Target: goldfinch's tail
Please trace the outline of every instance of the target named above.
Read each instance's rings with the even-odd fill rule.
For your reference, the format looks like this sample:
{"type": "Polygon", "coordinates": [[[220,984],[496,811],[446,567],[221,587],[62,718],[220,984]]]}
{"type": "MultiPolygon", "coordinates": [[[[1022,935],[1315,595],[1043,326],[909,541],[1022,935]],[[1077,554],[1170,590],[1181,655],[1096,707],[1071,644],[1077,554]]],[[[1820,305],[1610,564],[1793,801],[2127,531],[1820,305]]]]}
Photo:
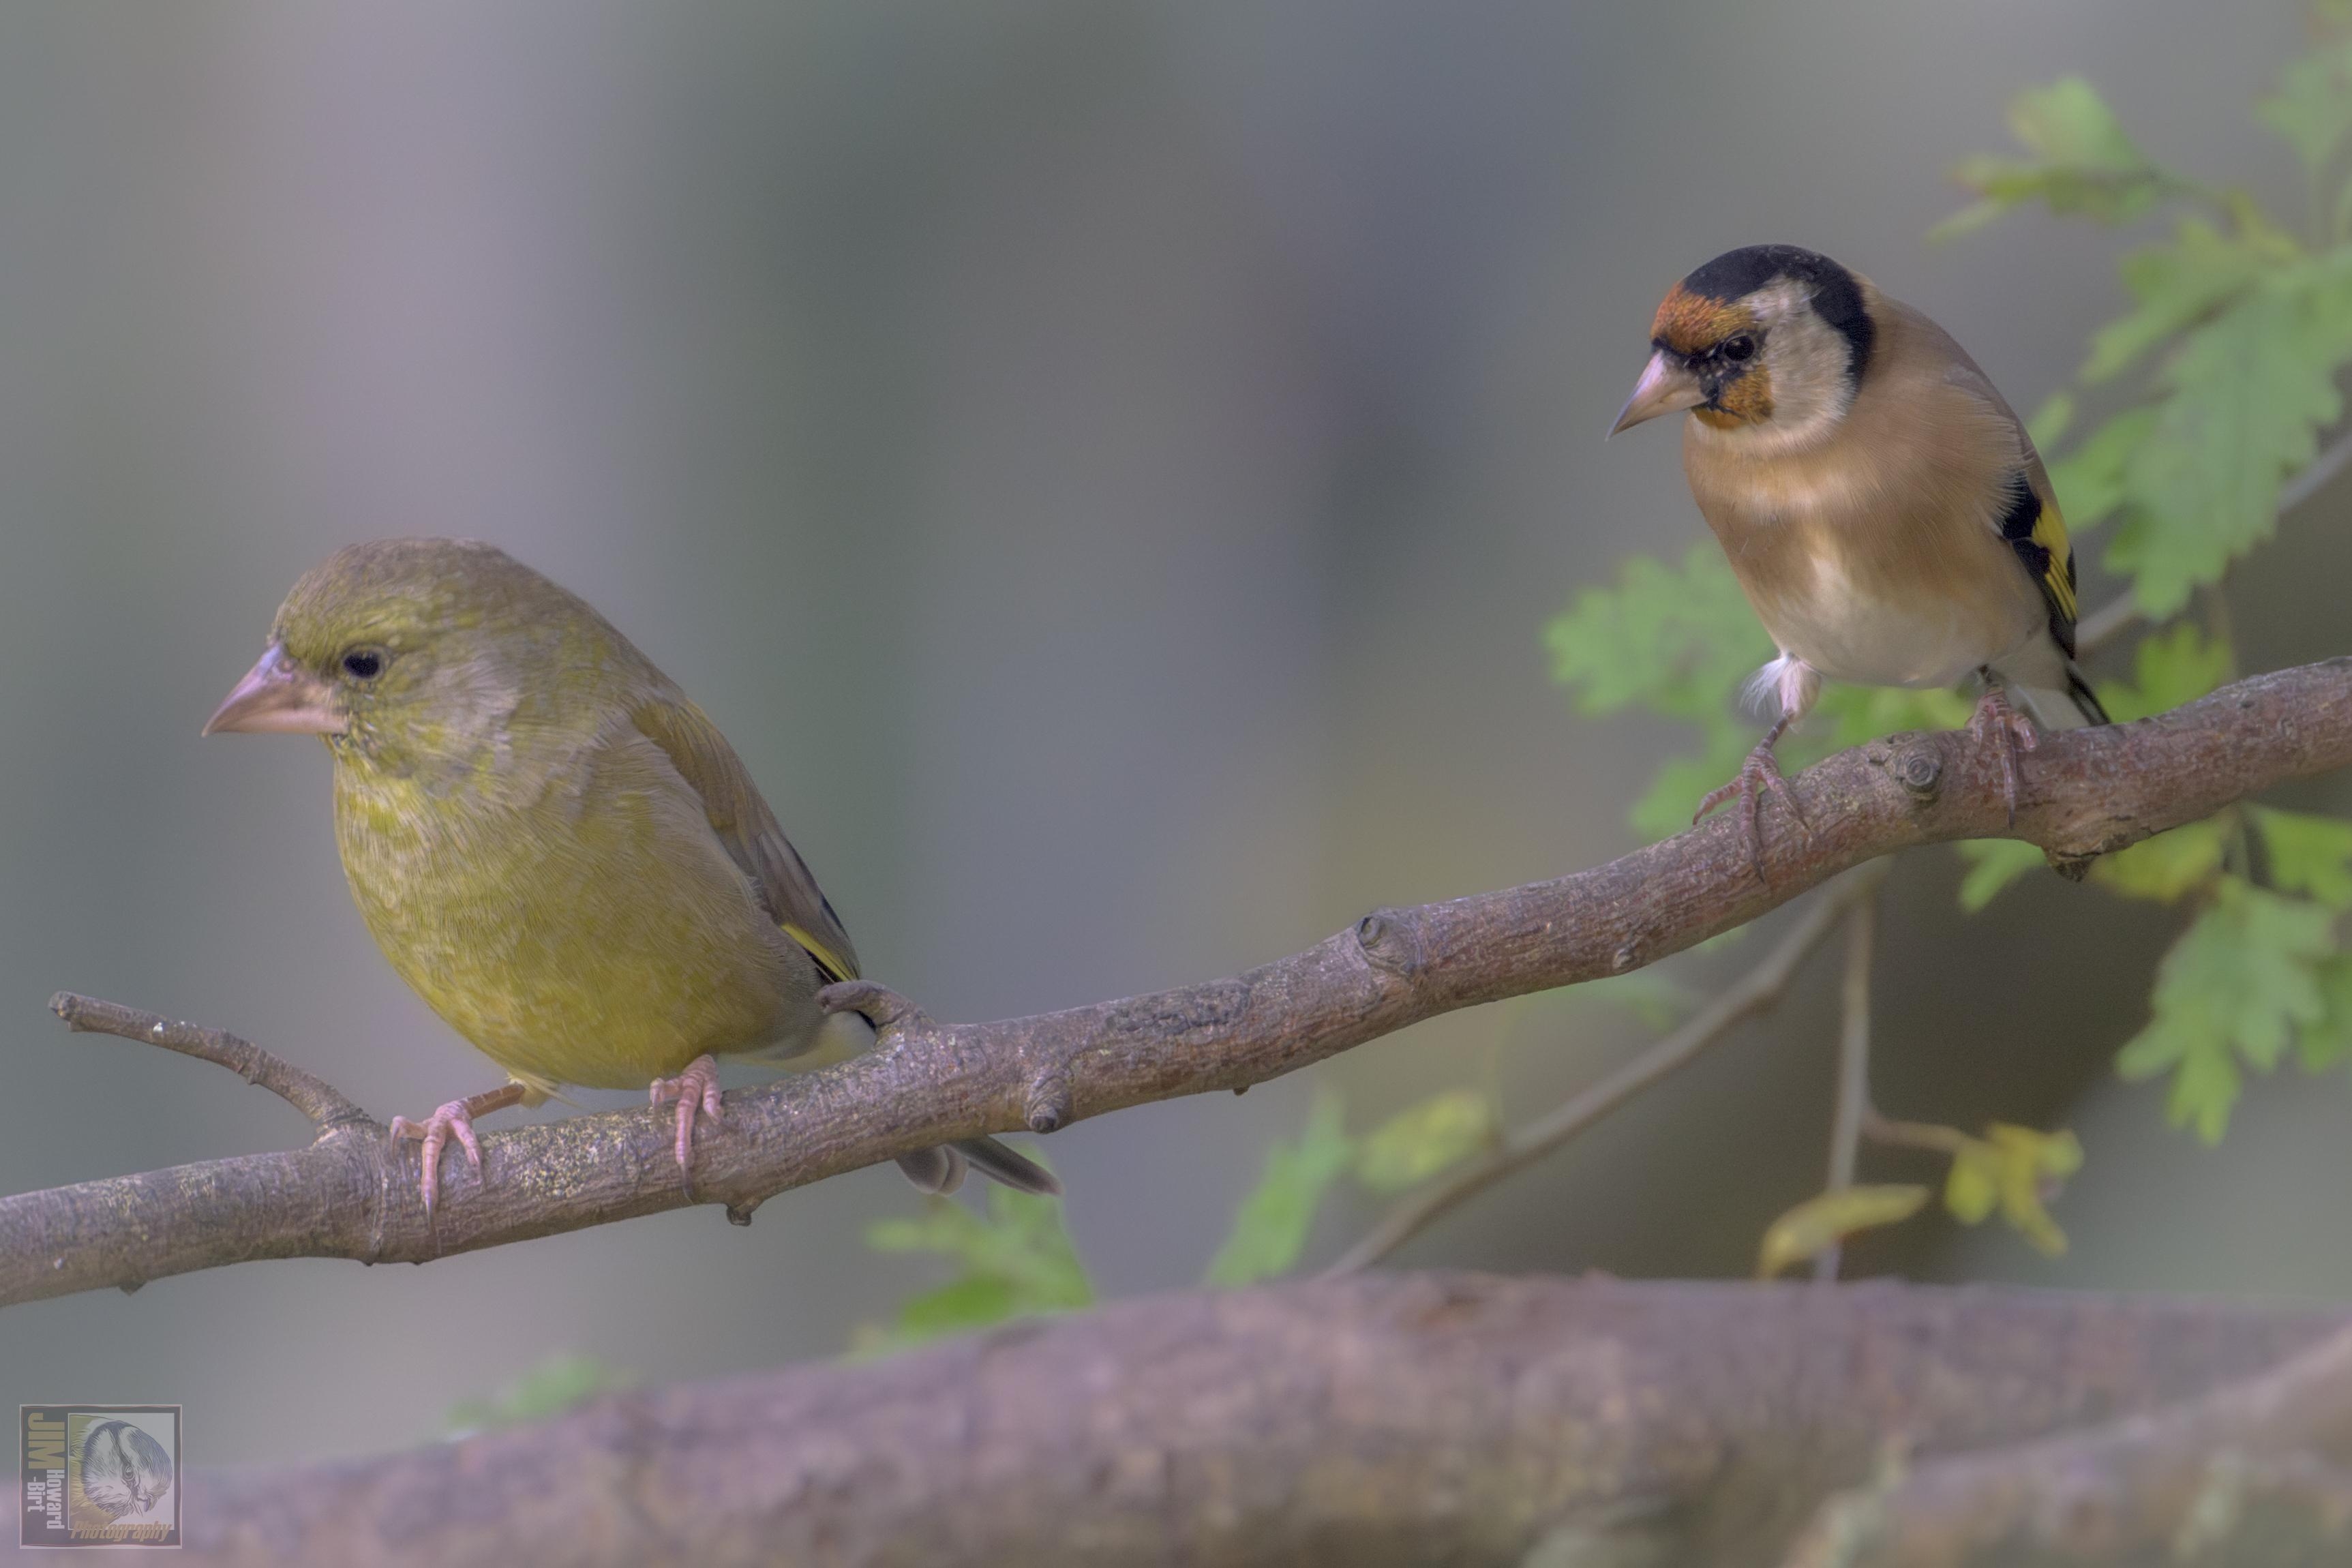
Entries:
{"type": "Polygon", "coordinates": [[[2100,700],[2078,669],[2070,661],[2065,668],[2066,687],[2063,689],[2020,685],[2010,688],[2036,724],[2045,731],[2054,731],[2105,724],[2112,722],[2100,700]]]}
{"type": "Polygon", "coordinates": [[[2070,663],[2067,669],[2069,687],[2068,695],[2089,725],[2107,725],[2111,721],[2102,703],[2079,669],[2070,663]]]}

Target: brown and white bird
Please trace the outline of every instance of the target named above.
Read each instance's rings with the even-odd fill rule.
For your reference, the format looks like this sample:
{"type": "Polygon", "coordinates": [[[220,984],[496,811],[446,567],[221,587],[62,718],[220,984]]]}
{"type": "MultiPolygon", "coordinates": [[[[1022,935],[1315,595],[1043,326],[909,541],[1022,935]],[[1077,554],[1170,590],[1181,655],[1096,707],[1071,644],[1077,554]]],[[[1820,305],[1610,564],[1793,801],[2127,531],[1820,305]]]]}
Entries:
{"type": "Polygon", "coordinates": [[[1760,795],[1771,792],[1806,826],[1772,757],[1779,738],[1814,704],[1824,679],[1874,687],[1940,688],[1976,677],[1985,690],[1970,727],[1999,738],[2011,812],[2016,805],[2018,748],[2032,749],[2036,732],[2109,721],[2074,662],[2076,599],[2073,551],[2044,467],[2023,425],[1982,371],[1941,327],[1832,259],[1794,246],[1766,245],[1727,251],[1692,272],[1670,290],[1654,319],[1651,358],[1610,433],[1685,409],[1684,468],[1699,508],[1780,655],[1759,671],[1749,689],[1776,716],[1736,779],[1706,797],[1697,816],[1738,795],[1760,872],[1760,795]]]}

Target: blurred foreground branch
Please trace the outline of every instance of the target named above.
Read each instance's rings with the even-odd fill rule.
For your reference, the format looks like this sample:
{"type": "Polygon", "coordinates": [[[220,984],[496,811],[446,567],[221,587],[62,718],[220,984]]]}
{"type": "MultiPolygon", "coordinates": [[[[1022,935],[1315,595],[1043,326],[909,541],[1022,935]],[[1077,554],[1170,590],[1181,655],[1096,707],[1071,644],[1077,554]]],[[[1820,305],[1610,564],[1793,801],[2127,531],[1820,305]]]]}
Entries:
{"type": "Polygon", "coordinates": [[[189,1564],[751,1564],[1407,1565],[1733,1568],[1920,1563],[1956,1568],[2038,1563],[2027,1531],[2039,1514],[2120,1528],[2069,1539],[2074,1563],[2341,1562],[2343,1510],[2273,1503],[2293,1487],[2334,1499],[2341,1482],[2315,1442],[2349,1433],[2345,1312],[1973,1288],[1655,1283],[1454,1275],[1369,1275],[1243,1291],[1171,1296],[1015,1326],[879,1362],[796,1367],[733,1380],[609,1395],[565,1417],[383,1458],[190,1474],[185,1511],[189,1564]],[[1861,1494],[1869,1523],[1806,1527],[1821,1501],[1876,1474],[1906,1476],[1861,1494]],[[2114,1478],[2126,1509],[2084,1510],[2095,1477],[2114,1478]],[[2319,1366],[2329,1382],[2301,1404],[2278,1391],[2319,1366]],[[2302,1557],[2244,1551],[2261,1523],[2302,1557]],[[1916,1506],[1928,1524],[1899,1539],[1891,1523],[1916,1506]]]}
{"type": "MultiPolygon", "coordinates": [[[[1501,891],[1374,913],[1315,947],[1227,980],[987,1025],[939,1024],[886,988],[859,981],[830,989],[829,1004],[866,1011],[882,1036],[877,1049],[836,1068],[728,1095],[725,1121],[698,1143],[693,1200],[680,1183],[666,1119],[646,1110],[583,1116],[485,1135],[483,1182],[456,1175],[436,1217],[424,1214],[407,1150],[393,1148],[378,1124],[330,1115],[316,1140],[298,1150],[224,1159],[0,1199],[0,1305],[257,1258],[315,1256],[412,1262],[709,1201],[741,1224],[774,1193],[954,1139],[1024,1128],[1040,1132],[1137,1103],[1260,1083],[1444,1012],[1637,969],[1757,917],[1844,869],[1919,843],[2010,837],[2037,844],[2065,870],[2284,781],[2352,763],[2352,658],[2253,677],[2149,721],[2050,736],[2030,755],[2013,822],[2004,808],[1999,756],[1964,731],[1900,734],[1834,755],[1792,781],[1813,830],[1799,835],[1770,808],[1760,880],[1737,820],[1723,816],[1594,869],[1501,891]]],[[[295,1078],[247,1058],[238,1070],[321,1105],[295,1078]]],[[[104,1010],[70,997],[86,1025],[104,1010]]],[[[188,1040],[233,1040],[194,1029],[188,1040]]]]}

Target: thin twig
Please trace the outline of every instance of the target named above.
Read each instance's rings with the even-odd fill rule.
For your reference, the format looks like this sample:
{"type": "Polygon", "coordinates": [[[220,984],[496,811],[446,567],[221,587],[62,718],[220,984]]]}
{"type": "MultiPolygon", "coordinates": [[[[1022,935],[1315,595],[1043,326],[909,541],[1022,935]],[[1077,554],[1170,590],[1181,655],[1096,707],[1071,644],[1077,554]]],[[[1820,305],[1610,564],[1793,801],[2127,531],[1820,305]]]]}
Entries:
{"type": "MultiPolygon", "coordinates": [[[[2311,462],[2281,487],[2276,499],[2274,512],[2281,518],[2317,494],[2352,461],[2352,428],[2340,435],[2311,462]]],[[[2075,629],[2077,656],[2086,658],[2137,623],[2144,616],[2136,596],[2128,593],[2082,619],[2075,629]]]]}
{"type": "Polygon", "coordinates": [[[1807,956],[1832,932],[1844,911],[1874,896],[1890,863],[1881,860],[1864,867],[1824,894],[1771,952],[1679,1028],[1570,1099],[1544,1117],[1509,1134],[1488,1154],[1393,1207],[1370,1232],[1324,1271],[1327,1278],[1350,1274],[1385,1258],[1454,1206],[1539,1160],[1656,1082],[1686,1065],[1742,1021],[1776,1005],[1807,956]]]}
{"type": "Polygon", "coordinates": [[[1936,1124],[1895,1121],[1885,1117],[1873,1106],[1865,1105],[1860,1131],[1862,1136],[1874,1142],[1951,1155],[1958,1155],[1972,1141],[1958,1129],[1936,1124]]]}
{"type": "MultiPolygon", "coordinates": [[[[1864,1120],[1870,1110],[1869,1059],[1871,1045],[1871,976],[1878,912],[1878,888],[1875,884],[1852,903],[1847,915],[1845,961],[1842,987],[1842,1024],[1837,1087],[1826,1188],[1831,1193],[1853,1186],[1864,1120]]],[[[1835,1280],[1842,1258],[1842,1246],[1834,1241],[1814,1258],[1815,1279],[1835,1280]]]]}
{"type": "Polygon", "coordinates": [[[2142,619],[2143,612],[2136,596],[2127,591],[2124,595],[2109,603],[2079,622],[2075,631],[2076,656],[2084,659],[2142,619]]]}
{"type": "Polygon", "coordinates": [[[281,1097],[312,1121],[321,1135],[342,1127],[376,1127],[366,1112],[328,1083],[233,1034],[158,1016],[123,1005],[60,991],[50,999],[49,1009],[76,1032],[103,1033],[163,1047],[218,1065],[281,1097]]]}

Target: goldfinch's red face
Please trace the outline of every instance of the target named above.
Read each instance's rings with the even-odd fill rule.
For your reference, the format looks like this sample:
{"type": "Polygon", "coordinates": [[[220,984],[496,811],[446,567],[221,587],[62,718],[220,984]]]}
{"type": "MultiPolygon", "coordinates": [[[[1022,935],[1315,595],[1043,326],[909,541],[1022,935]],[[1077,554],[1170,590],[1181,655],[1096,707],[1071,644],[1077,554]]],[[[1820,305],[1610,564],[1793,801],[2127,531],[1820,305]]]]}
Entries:
{"type": "Polygon", "coordinates": [[[1770,445],[1812,439],[1842,420],[1859,385],[1874,334],[1860,280],[1828,258],[1790,247],[1756,247],[1718,257],[1672,288],[1653,319],[1651,360],[1611,432],[1685,408],[1706,427],[1728,438],[1766,439],[1770,445]]]}
{"type": "Polygon", "coordinates": [[[1768,420],[1773,413],[1771,375],[1759,353],[1765,331],[1753,298],[1727,300],[1708,298],[1678,282],[1662,303],[1653,323],[1653,350],[1678,357],[1702,395],[1693,413],[1703,422],[1722,429],[1768,420]]]}

